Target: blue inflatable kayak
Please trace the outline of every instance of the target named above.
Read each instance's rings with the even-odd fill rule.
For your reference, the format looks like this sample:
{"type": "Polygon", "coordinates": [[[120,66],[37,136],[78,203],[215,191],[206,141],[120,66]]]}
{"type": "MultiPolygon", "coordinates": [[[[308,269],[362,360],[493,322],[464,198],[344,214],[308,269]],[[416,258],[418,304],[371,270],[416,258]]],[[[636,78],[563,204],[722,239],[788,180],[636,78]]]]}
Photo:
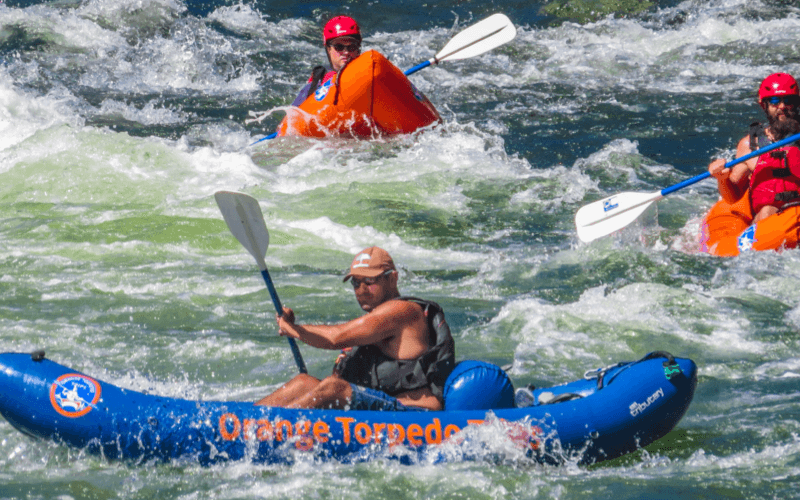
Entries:
{"type": "Polygon", "coordinates": [[[533,460],[555,464],[566,460],[588,463],[611,459],[645,446],[670,432],[683,416],[693,397],[697,379],[696,363],[661,352],[651,353],[640,360],[589,371],[582,380],[529,392],[530,406],[515,408],[513,387],[504,372],[494,365],[475,361],[461,361],[445,385],[445,411],[385,412],[330,410],[298,410],[254,405],[250,402],[196,401],[155,396],[121,388],[48,360],[40,350],[32,354],[0,353],[0,412],[10,424],[27,435],[50,440],[111,459],[142,461],[188,461],[207,465],[226,461],[247,460],[260,463],[292,463],[301,454],[313,454],[315,459],[332,459],[347,462],[383,457],[410,459],[466,459],[470,453],[452,453],[452,447],[462,446],[476,436],[475,429],[492,432],[492,440],[505,438],[533,460]]]}

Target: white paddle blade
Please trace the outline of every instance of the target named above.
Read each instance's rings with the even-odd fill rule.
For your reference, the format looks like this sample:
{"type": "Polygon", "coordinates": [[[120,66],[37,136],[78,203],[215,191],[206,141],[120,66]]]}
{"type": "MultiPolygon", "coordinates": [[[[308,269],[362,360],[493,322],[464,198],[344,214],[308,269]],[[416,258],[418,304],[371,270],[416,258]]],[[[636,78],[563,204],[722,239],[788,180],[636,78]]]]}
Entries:
{"type": "Polygon", "coordinates": [[[654,202],[663,198],[663,194],[659,191],[654,193],[640,193],[630,192],[617,194],[597,201],[585,206],[578,210],[575,219],[578,237],[581,241],[587,243],[610,234],[624,228],[635,220],[654,202]]]}
{"type": "Polygon", "coordinates": [[[222,213],[224,219],[231,232],[256,260],[261,271],[267,269],[264,259],[269,243],[269,234],[258,202],[250,196],[242,193],[220,191],[215,193],[215,199],[222,213]]]}
{"type": "Polygon", "coordinates": [[[436,61],[454,60],[470,58],[485,53],[514,39],[516,35],[516,28],[506,15],[500,14],[495,14],[464,30],[451,39],[435,56],[436,61]]]}

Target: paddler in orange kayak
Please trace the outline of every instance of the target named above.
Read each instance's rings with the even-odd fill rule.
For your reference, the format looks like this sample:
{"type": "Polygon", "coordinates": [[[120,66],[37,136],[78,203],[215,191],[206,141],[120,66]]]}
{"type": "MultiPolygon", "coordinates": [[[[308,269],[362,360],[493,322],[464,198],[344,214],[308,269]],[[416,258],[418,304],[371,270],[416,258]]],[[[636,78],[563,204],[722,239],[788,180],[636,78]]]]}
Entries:
{"type": "Polygon", "coordinates": [[[351,17],[340,15],[332,18],[326,23],[323,29],[323,42],[330,66],[329,67],[319,66],[314,67],[309,81],[300,91],[292,106],[299,106],[322,85],[330,81],[351,61],[358,57],[361,53],[361,46],[362,38],[360,28],[357,22],[351,17]]]}
{"type": "MultiPolygon", "coordinates": [[[[800,150],[793,144],[738,164],[731,168],[725,168],[725,159],[717,159],[709,165],[708,172],[717,179],[720,194],[725,201],[732,204],[739,200],[749,191],[754,224],[776,213],[787,204],[800,202],[800,150]]],[[[788,73],[775,73],[764,79],[758,89],[758,101],[769,121],[767,126],[757,122],[751,125],[749,134],[741,139],[737,146],[737,158],[799,132],[798,109],[800,94],[796,80],[788,73]]]]}

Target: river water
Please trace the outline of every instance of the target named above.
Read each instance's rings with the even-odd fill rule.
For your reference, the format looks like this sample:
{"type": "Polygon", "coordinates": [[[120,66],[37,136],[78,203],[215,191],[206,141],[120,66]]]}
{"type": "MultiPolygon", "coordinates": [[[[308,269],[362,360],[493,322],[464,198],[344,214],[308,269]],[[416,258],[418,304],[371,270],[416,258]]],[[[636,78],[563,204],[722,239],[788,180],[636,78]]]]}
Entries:
{"type": "MultiPolygon", "coordinates": [[[[230,234],[212,197],[216,190],[242,191],[258,198],[272,237],[266,261],[282,301],[304,322],[339,322],[360,314],[351,291],[340,279],[355,252],[374,243],[389,250],[400,267],[401,293],[434,299],[444,306],[456,339],[458,356],[509,365],[514,383],[547,386],[579,378],[586,370],[664,350],[696,361],[700,375],[695,400],[674,432],[643,450],[598,466],[538,466],[485,442],[478,462],[403,465],[383,460],[355,465],[301,461],[288,467],[237,463],[204,468],[194,464],[132,464],[111,462],[24,436],[0,419],[0,497],[17,499],[510,498],[796,498],[800,480],[799,303],[800,251],[751,253],[730,260],[698,253],[699,220],[717,198],[714,182],[703,181],[666,197],[624,232],[586,245],[577,241],[573,218],[580,206],[621,191],[656,191],[702,172],[713,157],[733,158],[735,143],[762,113],[754,101],[757,83],[772,71],[800,74],[800,11],[795,2],[747,0],[620,2],[616,16],[601,1],[569,2],[587,11],[537,1],[275,2],[163,0],[10,1],[0,2],[0,351],[45,349],[49,358],[120,386],[168,396],[215,400],[258,400],[297,372],[286,341],[275,334],[274,311],[254,261],[230,234]],[[261,123],[246,123],[251,114],[287,105],[323,57],[318,28],[333,13],[357,16],[365,33],[364,48],[379,50],[403,70],[431,57],[457,32],[497,11],[507,14],[519,29],[516,40],[483,56],[424,69],[410,78],[443,115],[443,125],[407,136],[372,141],[281,139],[248,146],[273,131],[283,114],[278,110],[261,123]]],[[[337,354],[300,345],[312,375],[325,376],[337,354]]]]}

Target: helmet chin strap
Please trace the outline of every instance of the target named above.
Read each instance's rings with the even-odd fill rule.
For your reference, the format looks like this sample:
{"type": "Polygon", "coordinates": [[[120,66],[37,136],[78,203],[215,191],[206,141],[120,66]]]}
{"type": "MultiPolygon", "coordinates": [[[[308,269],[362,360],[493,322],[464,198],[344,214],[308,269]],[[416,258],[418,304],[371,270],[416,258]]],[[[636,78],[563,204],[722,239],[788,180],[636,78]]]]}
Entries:
{"type": "Polygon", "coordinates": [[[332,70],[334,67],[329,51],[327,45],[325,45],[325,52],[329,62],[329,66],[332,70]]]}

